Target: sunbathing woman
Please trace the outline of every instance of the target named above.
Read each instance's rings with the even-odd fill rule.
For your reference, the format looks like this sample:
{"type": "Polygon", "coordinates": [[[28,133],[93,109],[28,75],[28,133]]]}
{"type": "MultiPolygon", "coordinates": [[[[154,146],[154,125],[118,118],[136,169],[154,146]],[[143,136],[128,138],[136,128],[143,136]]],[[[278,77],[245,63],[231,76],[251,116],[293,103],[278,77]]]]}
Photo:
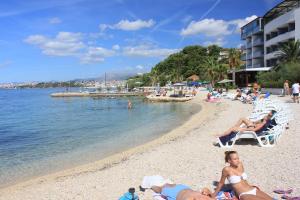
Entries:
{"type": "Polygon", "coordinates": [[[151,188],[154,192],[162,194],[166,199],[167,200],[212,200],[214,199],[210,197],[199,191],[195,191],[193,190],[189,187],[185,185],[179,184],[165,184],[162,186],[152,186],[151,188]]]}
{"type": "Polygon", "coordinates": [[[219,140],[223,143],[225,143],[235,137],[236,133],[240,131],[253,131],[257,133],[260,132],[262,132],[264,128],[270,124],[270,121],[275,111],[272,110],[269,114],[262,119],[257,121],[253,122],[248,119],[244,118],[242,118],[232,127],[226,131],[221,135],[219,135],[217,136],[219,140]]]}
{"type": "Polygon", "coordinates": [[[215,192],[210,195],[214,198],[224,185],[226,177],[236,194],[239,198],[241,200],[272,200],[272,198],[268,195],[255,187],[251,186],[247,181],[247,176],[245,172],[244,173],[244,168],[242,163],[239,159],[238,153],[235,151],[226,151],[225,154],[225,162],[229,163],[230,165],[223,168],[222,173],[222,175],[217,187],[215,190],[215,192]]]}

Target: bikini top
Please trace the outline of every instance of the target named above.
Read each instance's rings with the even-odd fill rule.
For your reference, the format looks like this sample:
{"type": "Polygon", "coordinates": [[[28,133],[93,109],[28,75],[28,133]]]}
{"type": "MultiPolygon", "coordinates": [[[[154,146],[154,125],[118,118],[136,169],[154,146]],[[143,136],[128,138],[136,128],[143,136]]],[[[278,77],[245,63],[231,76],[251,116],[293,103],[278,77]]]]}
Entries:
{"type": "Polygon", "coordinates": [[[241,180],[246,180],[247,179],[247,175],[244,171],[241,176],[237,176],[237,175],[230,176],[227,178],[230,184],[235,184],[241,182],[241,180]]]}

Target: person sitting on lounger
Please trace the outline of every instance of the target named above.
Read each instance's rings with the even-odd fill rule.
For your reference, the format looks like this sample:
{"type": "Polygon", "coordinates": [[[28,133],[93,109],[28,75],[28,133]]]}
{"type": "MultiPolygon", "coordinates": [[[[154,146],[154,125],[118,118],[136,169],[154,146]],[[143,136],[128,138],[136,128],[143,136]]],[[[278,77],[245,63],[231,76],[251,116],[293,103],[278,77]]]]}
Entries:
{"type": "Polygon", "coordinates": [[[224,144],[229,141],[236,136],[237,133],[241,131],[241,132],[246,131],[252,131],[258,133],[256,134],[260,134],[263,130],[269,126],[271,118],[275,112],[276,111],[271,111],[269,114],[262,119],[257,121],[253,122],[245,118],[241,118],[235,125],[226,131],[221,135],[219,135],[217,136],[220,142],[221,142],[224,144]]]}
{"type": "Polygon", "coordinates": [[[237,100],[242,97],[242,91],[239,89],[237,89],[237,93],[235,97],[234,96],[234,100],[237,100]]]}
{"type": "Polygon", "coordinates": [[[243,164],[239,159],[238,153],[235,151],[226,151],[225,154],[225,162],[230,164],[229,165],[229,166],[224,167],[222,171],[222,175],[217,187],[216,187],[215,191],[210,196],[214,198],[224,185],[226,179],[228,180],[236,194],[239,198],[241,200],[272,200],[272,198],[267,194],[257,188],[250,185],[247,181],[247,175],[244,170],[243,164]]]}
{"type": "Polygon", "coordinates": [[[185,185],[179,184],[165,184],[162,186],[152,186],[151,188],[155,193],[159,193],[167,200],[213,200],[213,198],[209,197],[206,193],[206,192],[195,191],[193,190],[189,187],[185,185]]]}

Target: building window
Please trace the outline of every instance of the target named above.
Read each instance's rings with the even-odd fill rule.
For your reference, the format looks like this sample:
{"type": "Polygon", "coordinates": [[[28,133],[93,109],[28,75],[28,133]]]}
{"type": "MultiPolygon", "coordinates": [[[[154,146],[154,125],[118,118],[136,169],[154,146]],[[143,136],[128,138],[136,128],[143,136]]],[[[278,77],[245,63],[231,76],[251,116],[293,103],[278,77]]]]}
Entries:
{"type": "Polygon", "coordinates": [[[288,27],[288,31],[294,31],[295,29],[295,23],[290,23],[288,27]]]}

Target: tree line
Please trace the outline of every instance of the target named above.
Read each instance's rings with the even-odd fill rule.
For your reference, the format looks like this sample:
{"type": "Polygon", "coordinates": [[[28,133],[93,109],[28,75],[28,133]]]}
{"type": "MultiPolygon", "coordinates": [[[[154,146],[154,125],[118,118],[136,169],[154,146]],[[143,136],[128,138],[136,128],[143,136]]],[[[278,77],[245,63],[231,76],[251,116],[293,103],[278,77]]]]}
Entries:
{"type": "Polygon", "coordinates": [[[195,75],[199,76],[200,81],[207,81],[212,83],[213,85],[217,82],[227,77],[228,70],[232,69],[236,69],[240,68],[243,63],[240,59],[241,57],[241,51],[235,48],[227,49],[229,48],[223,48],[216,45],[212,45],[206,47],[198,45],[194,45],[192,46],[188,46],[182,49],[180,52],[172,54],[165,59],[154,66],[150,72],[145,74],[129,78],[127,82],[130,88],[141,86],[155,86],[159,84],[163,86],[170,82],[173,83],[180,82],[188,80],[189,76],[195,75]]]}

